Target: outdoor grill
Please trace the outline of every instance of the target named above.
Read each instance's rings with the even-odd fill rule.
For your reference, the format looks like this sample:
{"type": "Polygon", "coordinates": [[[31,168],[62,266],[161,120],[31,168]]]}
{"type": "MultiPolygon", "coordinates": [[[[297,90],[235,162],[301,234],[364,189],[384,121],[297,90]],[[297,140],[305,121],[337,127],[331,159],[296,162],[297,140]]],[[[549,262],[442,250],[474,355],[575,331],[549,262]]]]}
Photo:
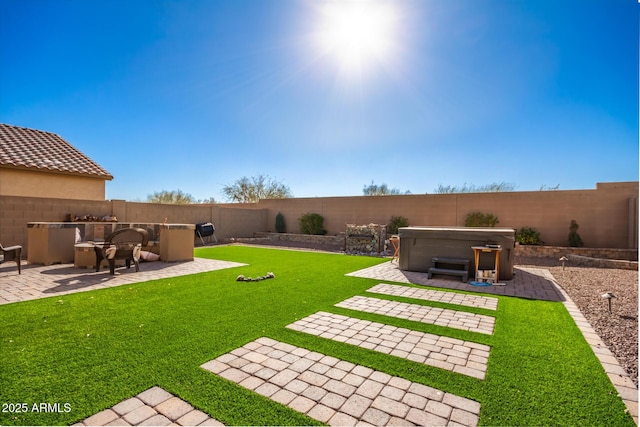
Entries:
{"type": "Polygon", "coordinates": [[[200,237],[201,241],[203,245],[205,244],[203,237],[213,236],[217,244],[217,239],[215,236],[215,226],[210,222],[202,223],[196,224],[195,228],[195,232],[196,236],[200,237]]]}

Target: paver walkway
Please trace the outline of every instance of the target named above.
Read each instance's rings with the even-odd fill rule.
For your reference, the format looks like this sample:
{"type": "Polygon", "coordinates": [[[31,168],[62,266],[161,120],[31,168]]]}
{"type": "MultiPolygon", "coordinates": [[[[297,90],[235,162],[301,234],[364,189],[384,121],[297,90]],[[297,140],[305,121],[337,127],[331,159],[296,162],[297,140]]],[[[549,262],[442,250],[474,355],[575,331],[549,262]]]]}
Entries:
{"type": "Polygon", "coordinates": [[[444,291],[438,291],[397,285],[383,284],[379,284],[367,290],[367,292],[411,298],[458,305],[471,307],[475,307],[493,310],[497,310],[498,302],[497,298],[488,297],[444,291]]]}
{"type": "Polygon", "coordinates": [[[223,426],[223,424],[201,411],[196,409],[186,402],[176,397],[159,387],[154,387],[116,405],[112,408],[102,411],[86,419],[74,426],[165,426],[169,425],[190,426],[223,426]]]}
{"type": "Polygon", "coordinates": [[[288,325],[287,328],[333,340],[346,343],[384,353],[481,379],[485,378],[490,347],[485,345],[453,338],[420,332],[355,318],[324,312],[319,312],[288,325]]]}
{"type": "Polygon", "coordinates": [[[514,267],[515,274],[513,280],[505,282],[507,286],[497,286],[477,287],[455,280],[427,278],[427,273],[404,271],[400,270],[396,262],[386,262],[372,267],[347,274],[349,276],[378,279],[376,280],[425,285],[449,289],[519,297],[533,299],[556,301],[564,301],[564,296],[553,281],[546,278],[540,271],[548,271],[540,268],[514,267]]]}
{"type": "Polygon", "coordinates": [[[507,286],[496,287],[492,286],[478,288],[455,281],[427,279],[427,273],[400,271],[396,263],[388,262],[372,267],[347,274],[348,276],[363,277],[367,278],[425,285],[450,289],[461,289],[478,292],[517,296],[524,298],[561,301],[565,306],[601,364],[637,425],[639,417],[638,404],[638,389],[625,371],[619,364],[613,354],[607,347],[566,292],[556,282],[549,270],[544,268],[514,267],[515,275],[514,280],[508,282],[507,286]]]}
{"type": "Polygon", "coordinates": [[[495,317],[453,310],[394,301],[368,297],[359,296],[355,296],[334,305],[337,307],[394,317],[420,322],[485,334],[493,334],[495,317]]]}
{"type": "Polygon", "coordinates": [[[10,265],[0,267],[0,304],[4,304],[97,289],[106,288],[158,279],[206,272],[246,265],[239,263],[199,258],[195,257],[193,261],[172,263],[156,262],[140,263],[140,272],[136,272],[134,267],[128,268],[117,268],[114,276],[109,275],[109,268],[104,268],[98,273],[94,269],[76,268],[70,264],[44,266],[40,265],[23,265],[22,274],[19,275],[15,267],[10,265]]]}
{"type": "Polygon", "coordinates": [[[324,423],[343,426],[365,423],[373,425],[405,425],[409,423],[426,426],[437,425],[453,425],[476,426],[479,420],[480,403],[362,366],[267,338],[260,338],[202,365],[203,368],[324,423]]]}

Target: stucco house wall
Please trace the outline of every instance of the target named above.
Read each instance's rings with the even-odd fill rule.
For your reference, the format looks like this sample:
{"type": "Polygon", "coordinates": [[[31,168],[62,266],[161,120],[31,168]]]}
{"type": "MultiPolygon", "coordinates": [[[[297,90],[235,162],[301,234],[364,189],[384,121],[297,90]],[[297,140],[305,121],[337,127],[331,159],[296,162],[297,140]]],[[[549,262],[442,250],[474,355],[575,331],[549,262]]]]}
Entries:
{"type": "Polygon", "coordinates": [[[100,178],[59,174],[48,172],[12,169],[0,167],[0,195],[10,196],[48,197],[53,198],[83,200],[105,200],[105,180],[100,178]]]}

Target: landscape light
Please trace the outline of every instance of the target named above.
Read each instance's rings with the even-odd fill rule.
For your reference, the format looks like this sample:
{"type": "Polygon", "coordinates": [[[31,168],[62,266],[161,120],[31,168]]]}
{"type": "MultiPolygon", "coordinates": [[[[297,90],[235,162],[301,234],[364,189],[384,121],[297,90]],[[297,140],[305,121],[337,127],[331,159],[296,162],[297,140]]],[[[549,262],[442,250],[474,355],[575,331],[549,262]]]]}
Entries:
{"type": "Polygon", "coordinates": [[[559,260],[562,262],[562,268],[564,271],[565,267],[565,262],[569,260],[568,259],[566,256],[562,256],[559,260]]]}
{"type": "Polygon", "coordinates": [[[608,300],[608,306],[609,312],[611,315],[612,311],[612,299],[616,298],[618,297],[614,294],[610,292],[606,292],[608,293],[603,294],[602,297],[608,300]]]}

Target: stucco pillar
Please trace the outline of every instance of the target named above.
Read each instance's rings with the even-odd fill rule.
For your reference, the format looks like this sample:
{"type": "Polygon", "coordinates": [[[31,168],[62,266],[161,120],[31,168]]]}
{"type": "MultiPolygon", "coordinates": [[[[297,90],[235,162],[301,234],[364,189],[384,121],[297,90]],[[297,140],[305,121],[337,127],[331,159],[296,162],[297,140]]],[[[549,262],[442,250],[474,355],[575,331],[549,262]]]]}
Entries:
{"type": "Polygon", "coordinates": [[[127,217],[127,202],[124,200],[111,200],[111,215],[114,216],[118,219],[118,222],[128,222],[129,220],[127,217]]]}

